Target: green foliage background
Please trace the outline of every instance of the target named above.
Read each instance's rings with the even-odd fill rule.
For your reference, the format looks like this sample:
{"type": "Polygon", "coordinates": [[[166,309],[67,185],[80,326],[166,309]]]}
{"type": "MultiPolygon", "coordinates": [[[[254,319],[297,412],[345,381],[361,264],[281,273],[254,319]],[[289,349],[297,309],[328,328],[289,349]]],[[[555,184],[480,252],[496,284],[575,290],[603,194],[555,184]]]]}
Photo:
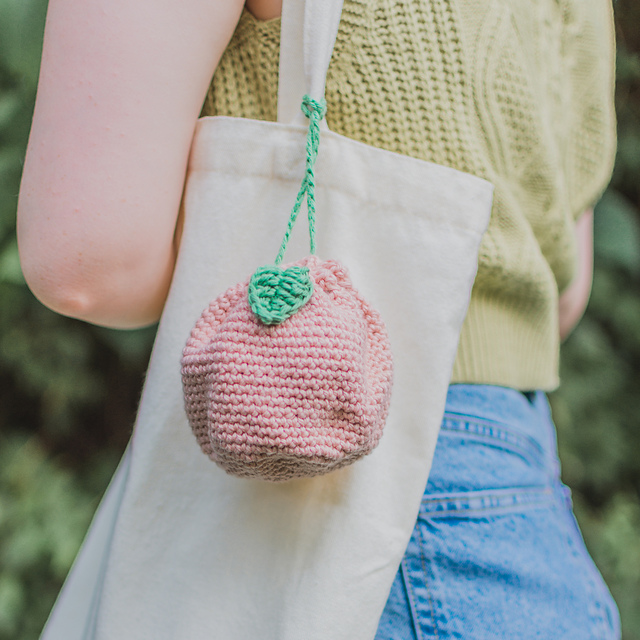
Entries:
{"type": "MultiPolygon", "coordinates": [[[[102,329],[56,315],[39,304],[28,291],[20,272],[15,235],[15,213],[20,176],[35,95],[46,0],[0,0],[0,640],[31,640],[37,638],[106,485],[128,440],[154,331],[119,332],[102,329]]],[[[596,269],[591,301],[585,318],[562,349],[562,388],[552,396],[552,402],[558,429],[564,481],[572,487],[578,517],[589,548],[617,600],[622,614],[624,640],[640,640],[640,0],[618,0],[615,5],[618,38],[617,107],[619,126],[619,150],[612,183],[596,210],[596,269]]]]}

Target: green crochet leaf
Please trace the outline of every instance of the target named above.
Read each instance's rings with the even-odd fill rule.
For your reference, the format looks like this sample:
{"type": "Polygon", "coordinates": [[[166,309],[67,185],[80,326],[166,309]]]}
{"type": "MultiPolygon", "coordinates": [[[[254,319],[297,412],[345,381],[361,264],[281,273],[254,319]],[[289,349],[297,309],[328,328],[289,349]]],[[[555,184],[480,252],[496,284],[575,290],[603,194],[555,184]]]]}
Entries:
{"type": "Polygon", "coordinates": [[[248,291],[248,297],[250,306],[255,315],[265,324],[270,325],[280,324],[293,315],[309,301],[313,292],[313,284],[307,267],[293,266],[284,269],[278,266],[265,266],[258,269],[251,278],[248,291]]]}

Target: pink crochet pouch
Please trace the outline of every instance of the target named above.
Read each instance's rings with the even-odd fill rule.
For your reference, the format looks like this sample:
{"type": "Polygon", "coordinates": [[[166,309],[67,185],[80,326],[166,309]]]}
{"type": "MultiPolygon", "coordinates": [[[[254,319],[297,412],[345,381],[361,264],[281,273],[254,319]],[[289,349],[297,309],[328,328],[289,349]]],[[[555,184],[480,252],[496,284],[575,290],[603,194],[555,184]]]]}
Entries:
{"type": "Polygon", "coordinates": [[[313,167],[318,141],[317,122],[324,114],[325,105],[305,98],[310,125],[306,174],[276,264],[261,268],[248,280],[229,289],[211,303],[198,320],[183,351],[182,374],[186,413],[201,449],[230,475],[274,481],[323,474],[344,466],[371,452],[378,444],[388,412],[392,385],[392,359],[387,333],[379,315],[354,288],[345,269],[334,260],[322,261],[313,255],[285,268],[279,265],[303,197],[307,196],[312,255],[314,251],[314,214],[313,167]]]}

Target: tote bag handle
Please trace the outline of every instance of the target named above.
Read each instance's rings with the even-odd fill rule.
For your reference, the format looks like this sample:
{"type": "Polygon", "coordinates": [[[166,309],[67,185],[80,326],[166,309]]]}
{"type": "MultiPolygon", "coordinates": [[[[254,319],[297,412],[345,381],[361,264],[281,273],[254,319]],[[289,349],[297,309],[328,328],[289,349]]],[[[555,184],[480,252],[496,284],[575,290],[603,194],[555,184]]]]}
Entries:
{"type": "MultiPolygon", "coordinates": [[[[343,0],[283,0],[282,13],[279,70],[278,105],[278,122],[296,124],[307,126],[307,122],[300,109],[302,98],[306,94],[319,102],[324,96],[326,76],[337,34],[342,10],[343,0]]],[[[321,124],[321,128],[328,128],[324,119],[321,124]]]]}

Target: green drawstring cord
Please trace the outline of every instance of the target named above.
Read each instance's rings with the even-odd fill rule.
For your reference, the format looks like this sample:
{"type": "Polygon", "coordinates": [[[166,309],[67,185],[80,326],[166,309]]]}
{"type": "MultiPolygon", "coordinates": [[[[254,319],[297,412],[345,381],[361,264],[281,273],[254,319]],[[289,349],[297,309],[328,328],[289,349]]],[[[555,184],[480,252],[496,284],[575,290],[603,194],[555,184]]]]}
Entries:
{"type": "Polygon", "coordinates": [[[320,122],[326,114],[326,100],[315,101],[305,94],[301,107],[302,112],[309,120],[309,127],[306,142],[306,149],[307,153],[305,175],[292,210],[286,232],[278,254],[275,261],[276,266],[281,263],[289,240],[290,235],[297,218],[302,203],[306,194],[307,200],[310,241],[310,253],[315,255],[315,184],[314,167],[318,152],[320,133],[320,122]]]}
{"type": "Polygon", "coordinates": [[[320,136],[320,123],[326,113],[326,103],[324,99],[317,101],[305,95],[300,109],[309,120],[309,126],[306,142],[306,164],[305,173],[295,203],[291,212],[286,232],[274,264],[259,268],[253,275],[249,284],[248,296],[251,309],[262,322],[269,325],[278,324],[289,318],[310,300],[313,291],[313,285],[307,267],[293,266],[283,270],[280,266],[303,201],[306,195],[307,202],[310,242],[310,253],[315,255],[315,184],[314,167],[318,152],[320,136]]]}

